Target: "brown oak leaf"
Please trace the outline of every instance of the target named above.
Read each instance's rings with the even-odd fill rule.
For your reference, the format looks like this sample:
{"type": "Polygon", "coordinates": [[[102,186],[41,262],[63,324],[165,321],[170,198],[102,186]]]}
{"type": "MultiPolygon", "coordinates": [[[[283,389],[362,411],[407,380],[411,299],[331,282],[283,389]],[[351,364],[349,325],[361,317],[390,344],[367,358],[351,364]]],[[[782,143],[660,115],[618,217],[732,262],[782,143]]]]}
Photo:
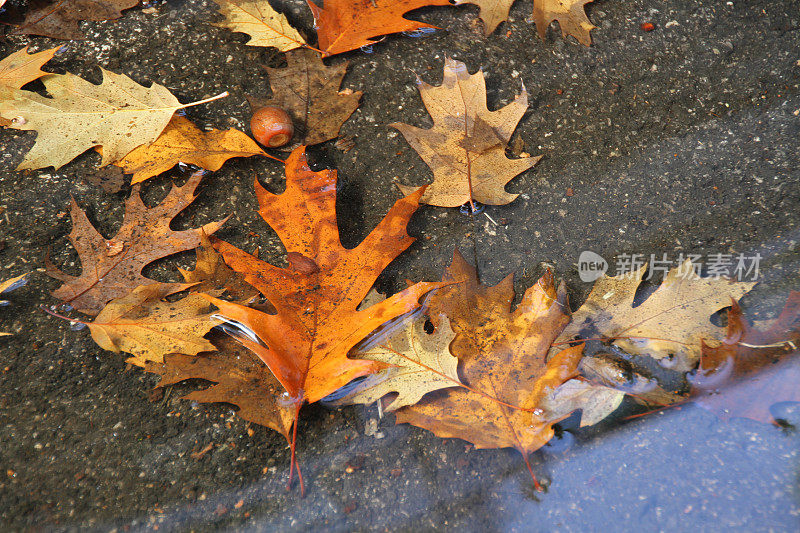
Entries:
{"type": "MultiPolygon", "coordinates": [[[[403,134],[407,141],[433,171],[433,182],[426,190],[420,202],[438,206],[453,207],[469,202],[479,202],[492,205],[508,204],[519,195],[505,192],[505,185],[516,176],[536,164],[542,157],[529,157],[509,160],[505,154],[506,145],[528,106],[525,87],[513,102],[496,111],[489,111],[486,106],[486,89],[482,70],[470,76],[464,63],[447,58],[445,62],[443,84],[435,87],[418,80],[420,94],[426,107],[434,120],[434,126],[427,130],[400,123],[390,124],[403,134]]],[[[401,185],[401,189],[406,195],[415,188],[401,185]]]]}
{"type": "Polygon", "coordinates": [[[125,174],[132,174],[131,183],[136,184],[166,171],[179,163],[190,164],[212,171],[219,170],[227,160],[236,157],[248,157],[267,154],[245,133],[235,129],[203,131],[185,117],[175,115],[155,141],[136,148],[114,164],[123,168],[125,174]]]}
{"type": "Polygon", "coordinates": [[[413,406],[404,407],[397,411],[397,423],[407,423],[427,429],[444,438],[460,438],[471,442],[478,448],[513,447],[520,451],[525,458],[550,440],[554,434],[552,425],[567,415],[551,418],[540,404],[546,395],[577,374],[577,366],[582,356],[582,346],[567,348],[545,363],[545,357],[552,342],[569,321],[566,291],[563,284],[556,290],[553,277],[549,271],[532,287],[526,291],[519,305],[513,312],[511,308],[514,296],[512,275],[492,287],[478,283],[476,272],[457,251],[443,279],[452,284],[433,293],[428,301],[431,317],[443,313],[449,318],[456,337],[451,345],[451,352],[459,358],[459,374],[467,387],[451,388],[430,394],[413,406]]]}
{"type": "Polygon", "coordinates": [[[325,65],[317,52],[307,49],[299,49],[286,53],[288,66],[284,68],[268,68],[272,97],[268,99],[248,96],[251,107],[255,109],[265,106],[276,106],[288,112],[292,119],[295,127],[295,140],[305,145],[312,145],[336,138],[342,125],[358,107],[362,92],[344,91],[340,93],[339,88],[348,66],[348,62],[329,67],[325,65]]]}
{"type": "Polygon", "coordinates": [[[307,0],[314,16],[320,48],[325,57],[357,49],[376,42],[372,38],[393,33],[435,27],[425,23],[409,20],[403,17],[406,12],[426,6],[443,6],[450,5],[449,0],[326,0],[322,8],[310,0],[307,0]]]}
{"type": "Polygon", "coordinates": [[[270,370],[249,350],[230,337],[218,335],[211,338],[217,351],[203,353],[196,355],[172,354],[164,356],[164,363],[147,363],[144,370],[161,375],[158,387],[164,387],[190,379],[204,379],[215,384],[185,395],[183,399],[205,403],[222,402],[237,405],[237,414],[240,418],[272,429],[280,433],[288,440],[295,417],[295,407],[284,399],[285,392],[270,370]]]}
{"type": "Polygon", "coordinates": [[[779,402],[800,402],[800,292],[792,291],[780,315],[765,331],[753,327],[743,315],[738,303],[733,299],[728,315],[727,335],[719,346],[710,346],[703,343],[699,369],[690,379],[695,403],[715,413],[724,420],[734,417],[743,417],[770,423],[773,419],[769,406],[779,402]]]}
{"type": "MultiPolygon", "coordinates": [[[[108,301],[125,295],[137,286],[150,284],[155,281],[142,275],[141,270],[147,265],[157,259],[197,247],[202,233],[213,234],[225,221],[208,223],[200,228],[178,231],[170,229],[171,220],[194,200],[194,192],[202,177],[202,173],[194,173],[183,186],[173,188],[164,200],[155,207],[149,208],[141,201],[138,185],[133,187],[131,194],[126,203],[122,226],[112,238],[106,240],[93,226],[85,214],[72,198],[71,214],[73,226],[69,237],[79,256],[82,266],[81,276],[73,276],[65,273],[56,267],[47,259],[47,274],[65,283],[52,294],[79,311],[93,315],[99,313],[108,301]]],[[[174,284],[175,290],[180,290],[181,284],[174,284]]]]}
{"type": "Polygon", "coordinates": [[[197,259],[195,269],[191,271],[177,267],[185,281],[192,284],[191,291],[205,293],[218,297],[226,293],[233,299],[239,301],[248,300],[257,294],[256,290],[245,281],[244,275],[231,269],[224,261],[222,256],[213,246],[207,235],[201,233],[201,247],[197,248],[196,253],[197,259]]]}
{"type": "Polygon", "coordinates": [[[9,33],[13,35],[38,35],[60,39],[80,40],[87,38],[79,28],[78,22],[84,20],[99,21],[116,19],[122,17],[122,11],[139,5],[139,0],[54,0],[48,2],[36,1],[31,3],[25,18],[21,25],[9,33]]]}

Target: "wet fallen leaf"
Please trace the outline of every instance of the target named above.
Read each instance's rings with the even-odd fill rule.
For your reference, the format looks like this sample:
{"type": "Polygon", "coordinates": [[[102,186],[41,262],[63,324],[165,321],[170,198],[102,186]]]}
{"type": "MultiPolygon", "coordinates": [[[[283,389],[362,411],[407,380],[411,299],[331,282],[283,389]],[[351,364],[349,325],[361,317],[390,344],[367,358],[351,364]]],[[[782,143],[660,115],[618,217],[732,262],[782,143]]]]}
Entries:
{"type": "MultiPolygon", "coordinates": [[[[48,74],[39,68],[53,57],[60,47],[54,48],[31,54],[27,54],[28,46],[11,54],[0,61],[0,86],[18,89],[30,82],[48,74]]],[[[0,117],[0,127],[7,127],[12,125],[12,120],[0,117]]]]}
{"type": "Polygon", "coordinates": [[[418,312],[415,316],[407,318],[389,331],[380,331],[379,335],[350,352],[353,358],[377,361],[391,366],[363,379],[344,396],[332,403],[336,405],[370,404],[391,393],[398,393],[383,409],[388,412],[417,403],[427,393],[444,388],[457,386],[460,382],[457,371],[458,360],[448,349],[455,335],[450,327],[449,320],[443,315],[439,318],[437,330],[430,334],[425,331],[426,316],[418,312]]]}
{"type": "Polygon", "coordinates": [[[545,396],[569,379],[577,376],[577,366],[582,356],[582,346],[567,348],[545,363],[545,357],[552,342],[569,321],[566,292],[563,283],[557,290],[552,275],[549,271],[532,287],[526,291],[519,306],[512,312],[511,306],[514,296],[512,275],[492,287],[478,283],[476,271],[456,252],[443,280],[454,283],[433,293],[428,301],[432,315],[444,312],[457,336],[451,345],[451,352],[459,358],[461,380],[469,387],[449,388],[427,396],[414,406],[403,407],[397,411],[397,423],[407,423],[427,429],[444,438],[460,438],[473,443],[478,448],[513,447],[520,451],[527,462],[528,455],[548,442],[554,433],[552,425],[569,414],[561,413],[554,419],[540,405],[545,396]]]}
{"type": "Polygon", "coordinates": [[[625,392],[608,387],[594,384],[578,379],[570,379],[544,396],[540,404],[550,418],[554,419],[567,417],[576,410],[582,410],[580,427],[593,425],[601,421],[618,408],[625,396],[625,392]]]}
{"type": "Polygon", "coordinates": [[[46,1],[36,0],[30,3],[24,21],[15,29],[9,32],[13,35],[38,35],[60,39],[80,40],[87,38],[79,28],[79,21],[86,20],[99,21],[116,19],[122,17],[122,11],[139,5],[139,0],[56,0],[46,1]]]}
{"type": "Polygon", "coordinates": [[[412,31],[422,28],[433,28],[430,24],[409,20],[403,17],[404,13],[426,6],[443,6],[450,5],[449,0],[326,0],[322,8],[310,0],[307,0],[314,16],[320,48],[325,56],[334,55],[376,43],[371,39],[378,36],[405,31],[412,31]]]}
{"type": "Polygon", "coordinates": [[[269,369],[248,349],[226,335],[218,335],[211,338],[217,350],[193,356],[178,354],[165,355],[164,364],[148,363],[144,370],[161,375],[158,387],[164,387],[190,379],[203,379],[215,383],[203,389],[191,392],[182,398],[203,403],[224,402],[238,406],[237,416],[245,420],[268,427],[282,434],[288,441],[295,413],[294,405],[281,399],[284,390],[269,369]]]}
{"type": "Polygon", "coordinates": [[[28,83],[48,74],[48,73],[41,70],[41,67],[50,60],[61,47],[57,47],[30,54],[28,52],[28,46],[19,50],[0,60],[0,85],[12,88],[19,89],[28,83]]]}
{"type": "Polygon", "coordinates": [[[591,42],[591,30],[595,28],[588,18],[585,11],[585,5],[594,0],[534,0],[533,16],[539,36],[544,40],[548,28],[553,21],[558,21],[564,39],[569,35],[574,37],[582,44],[589,46],[591,42]]]}
{"type": "Polygon", "coordinates": [[[340,93],[339,88],[348,66],[347,62],[331,67],[325,66],[318,53],[307,48],[286,53],[288,66],[284,68],[267,68],[273,97],[267,98],[247,97],[253,110],[265,106],[275,106],[285,110],[292,118],[295,129],[295,137],[301,144],[312,145],[336,138],[342,125],[358,107],[362,93],[350,91],[340,93]]]}
{"type": "Polygon", "coordinates": [[[483,22],[485,35],[490,35],[497,27],[501,23],[507,20],[511,6],[515,0],[455,0],[455,5],[471,4],[479,6],[480,10],[480,17],[483,22]]]}
{"type": "Polygon", "coordinates": [[[197,248],[196,253],[197,259],[195,269],[190,271],[177,267],[186,282],[192,284],[191,291],[207,293],[213,296],[219,297],[226,293],[234,300],[241,301],[248,300],[259,293],[252,286],[245,281],[244,275],[231,269],[224,261],[221,254],[214,248],[207,235],[201,234],[201,247],[197,248]]]}
{"type": "MultiPolygon", "coordinates": [[[[464,63],[446,58],[442,85],[435,87],[418,80],[420,94],[426,107],[434,120],[434,126],[427,130],[400,123],[390,124],[402,133],[408,142],[433,171],[433,182],[426,190],[420,202],[438,206],[453,207],[469,202],[479,202],[492,205],[508,204],[519,195],[505,193],[505,185],[516,176],[536,164],[541,157],[530,157],[518,159],[508,159],[505,154],[506,145],[528,106],[525,88],[513,102],[496,111],[489,111],[486,106],[486,90],[482,70],[470,76],[464,63]]],[[[413,187],[401,186],[406,195],[413,187]]]]}
{"type": "MultiPolygon", "coordinates": [[[[108,301],[125,295],[138,286],[154,283],[151,279],[144,277],[141,272],[144,267],[157,259],[200,246],[201,233],[212,234],[225,222],[213,222],[196,229],[177,231],[170,229],[171,220],[194,200],[194,192],[202,177],[202,173],[194,173],[182,187],[174,187],[160,205],[150,208],[146,207],[140,198],[139,185],[134,186],[126,204],[125,214],[122,225],[112,239],[105,239],[92,225],[73,198],[71,209],[73,227],[69,237],[79,256],[82,266],[81,276],[72,276],[61,271],[47,260],[47,274],[65,283],[52,294],[79,311],[89,314],[98,314],[108,301]],[[122,252],[113,253],[119,242],[123,244],[122,252]]],[[[173,284],[176,292],[182,284],[173,284]]]]}
{"type": "Polygon", "coordinates": [[[247,135],[237,129],[202,131],[185,117],[175,115],[155,141],[136,148],[114,164],[123,168],[126,174],[132,174],[131,183],[135,184],[162,173],[180,163],[195,165],[210,171],[218,171],[227,160],[236,157],[248,157],[267,154],[247,135]]]}
{"type": "Polygon", "coordinates": [[[380,325],[419,306],[419,297],[442,284],[436,283],[419,283],[367,309],[357,310],[381,271],[415,240],[406,233],[406,224],[417,208],[421,191],[398,201],[378,226],[355,249],[345,249],[340,242],[335,210],[336,194],[336,170],[310,171],[303,146],[294,151],[286,162],[286,191],[281,194],[268,193],[259,183],[255,184],[260,214],[279,236],[287,251],[290,267],[282,268],[265,262],[225,242],[217,241],[215,245],[231,268],[246,275],[246,280],[262,293],[277,310],[277,314],[269,314],[237,304],[209,297],[220,309],[219,314],[253,334],[240,337],[240,341],[255,352],[273,372],[297,405],[319,400],[357,377],[373,373],[382,367],[374,361],[347,359],[348,351],[380,325]]]}
{"type": "Polygon", "coordinates": [[[737,300],[752,288],[753,282],[735,282],[725,278],[702,278],[697,275],[691,262],[688,260],[680,266],[670,270],[659,287],[641,305],[633,306],[636,291],[642,281],[647,265],[634,272],[613,277],[604,276],[597,280],[585,303],[573,315],[573,319],[556,342],[566,342],[577,337],[584,338],[602,337],[612,340],[614,344],[631,354],[648,355],[679,371],[687,371],[695,366],[700,356],[701,340],[721,339],[723,330],[712,323],[709,318],[719,310],[730,305],[731,298],[737,300]]]}
{"type": "Polygon", "coordinates": [[[51,166],[59,168],[93,146],[103,146],[102,166],[121,159],[136,147],[153,142],[167,125],[175,111],[193,104],[183,105],[164,87],[155,83],[148,89],[124,76],[101,69],[104,81],[98,86],[72,74],[43,76],[42,80],[51,98],[27,91],[0,87],[0,116],[13,121],[12,128],[39,132],[35,143],[16,170],[41,168],[51,166]]]}
{"type": "Polygon", "coordinates": [[[727,334],[719,346],[710,346],[703,344],[700,365],[696,374],[690,375],[694,402],[715,413],[721,418],[726,420],[732,417],[744,417],[769,423],[774,419],[770,411],[771,405],[780,402],[800,402],[800,292],[792,291],[781,313],[764,331],[753,327],[744,316],[738,304],[734,300],[728,314],[727,334]]]}
{"type": "Polygon", "coordinates": [[[216,349],[209,341],[203,338],[220,321],[212,318],[212,307],[200,294],[191,294],[174,302],[167,302],[162,299],[175,290],[173,284],[156,283],[139,286],[123,297],[114,299],[87,325],[95,342],[104,349],[115,352],[126,352],[132,355],[126,362],[140,366],[150,362],[161,363],[166,354],[177,353],[192,355],[216,349]]]}
{"type": "Polygon", "coordinates": [[[300,47],[305,46],[306,42],[296,29],[291,26],[285,16],[277,12],[272,8],[267,0],[213,0],[220,6],[219,13],[225,17],[226,21],[212,25],[247,34],[252,38],[245,44],[252,46],[275,47],[282,51],[288,51],[300,47]]]}

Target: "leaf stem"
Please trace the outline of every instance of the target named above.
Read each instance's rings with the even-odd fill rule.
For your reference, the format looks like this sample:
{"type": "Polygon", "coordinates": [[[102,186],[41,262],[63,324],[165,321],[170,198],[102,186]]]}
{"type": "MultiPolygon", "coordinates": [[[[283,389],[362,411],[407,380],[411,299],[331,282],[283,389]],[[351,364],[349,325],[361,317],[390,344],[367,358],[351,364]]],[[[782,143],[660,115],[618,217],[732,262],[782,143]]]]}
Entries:
{"type": "Polygon", "coordinates": [[[219,99],[229,96],[229,91],[224,91],[224,92],[212,97],[193,102],[186,104],[180,104],[182,105],[176,109],[183,109],[189,107],[206,103],[219,99]]]}
{"type": "Polygon", "coordinates": [[[38,307],[43,311],[51,315],[64,320],[68,321],[72,323],[78,323],[83,324],[88,326],[90,323],[77,319],[68,317],[47,309],[43,304],[38,307]]]}

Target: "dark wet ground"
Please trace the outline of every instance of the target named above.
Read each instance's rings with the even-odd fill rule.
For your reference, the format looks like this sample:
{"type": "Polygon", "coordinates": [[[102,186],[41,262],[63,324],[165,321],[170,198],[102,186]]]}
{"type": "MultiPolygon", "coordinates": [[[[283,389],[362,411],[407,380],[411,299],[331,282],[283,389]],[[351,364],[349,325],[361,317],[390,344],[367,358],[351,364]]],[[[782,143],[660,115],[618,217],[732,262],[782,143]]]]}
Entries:
{"type": "MultiPolygon", "coordinates": [[[[393,180],[421,185],[430,171],[388,123],[431,124],[414,86],[415,74],[438,85],[445,55],[486,71],[490,109],[509,102],[525,82],[532,105],[517,131],[529,153],[545,155],[541,163],[513,181],[507,189],[523,195],[509,205],[472,218],[451,209],[423,207],[411,222],[411,233],[421,238],[380,277],[380,287],[396,292],[407,279],[438,280],[456,245],[477,262],[482,279],[490,284],[515,271],[520,294],[551,264],[567,283],[574,304],[580,304],[591,286],[579,280],[574,264],[581,250],[594,250],[611,261],[620,254],[761,253],[762,282],[743,303],[758,318],[774,317],[790,288],[800,289],[799,241],[800,11],[796,1],[673,2],[598,0],[587,9],[597,27],[591,49],[560,38],[553,29],[544,43],[525,20],[532,3],[518,0],[510,22],[486,40],[475,27],[476,8],[421,10],[416,17],[449,29],[423,38],[392,36],[369,53],[355,52],[332,60],[352,62],[343,87],[364,91],[363,103],[341,132],[355,138],[355,148],[345,155],[328,144],[312,150],[317,162],[337,168],[343,184],[338,205],[345,244],[354,246],[380,220],[398,195],[393,180]],[[653,22],[656,30],[643,33],[640,23],[653,22]]],[[[194,406],[178,399],[180,389],[154,404],[147,397],[157,378],[126,367],[121,356],[100,350],[87,335],[37,310],[37,305],[57,303],[48,293],[58,285],[39,272],[0,312],[1,328],[16,335],[0,340],[0,517],[4,529],[95,527],[101,529],[298,529],[621,530],[701,529],[796,530],[800,527],[798,477],[800,437],[796,431],[741,419],[725,423],[693,406],[626,422],[616,417],[533,459],[535,472],[551,482],[548,493],[536,496],[519,453],[505,450],[476,451],[461,440],[441,440],[425,431],[381,420],[378,434],[364,434],[376,408],[349,408],[334,412],[314,405],[303,410],[298,447],[308,486],[308,497],[284,490],[289,458],[282,436],[255,426],[253,434],[226,406],[194,406]],[[213,449],[198,460],[189,455],[213,443],[213,449]]],[[[211,1],[167,2],[148,15],[135,8],[117,22],[84,24],[90,40],[73,43],[49,65],[99,82],[99,66],[167,87],[184,102],[230,90],[231,98],[187,111],[199,126],[244,128],[250,112],[243,94],[267,92],[267,74],[260,64],[276,61],[271,51],[244,46],[247,37],[208,25],[217,18],[211,1]]],[[[79,270],[68,242],[70,194],[89,212],[91,220],[110,236],[120,222],[125,191],[110,195],[84,181],[100,160],[90,152],[57,171],[13,172],[35,135],[3,130],[0,134],[0,204],[6,208],[0,227],[0,278],[41,268],[48,247],[56,264],[79,270]]],[[[219,235],[246,250],[259,245],[269,260],[281,260],[278,240],[256,215],[251,183],[255,172],[272,191],[282,190],[281,166],[268,160],[233,160],[205,180],[200,198],[176,223],[182,228],[234,214],[219,235]]],[[[0,44],[2,57],[30,42],[38,50],[59,44],[51,39],[13,37],[0,44]]],[[[160,200],[172,179],[186,176],[176,169],[147,183],[146,199],[160,200]]],[[[161,279],[175,278],[175,264],[192,265],[193,253],[156,264],[150,274],[161,279]]],[[[284,1],[292,21],[307,31],[313,24],[302,1],[284,1]]],[[[781,416],[799,425],[800,409],[784,404],[781,416]]]]}

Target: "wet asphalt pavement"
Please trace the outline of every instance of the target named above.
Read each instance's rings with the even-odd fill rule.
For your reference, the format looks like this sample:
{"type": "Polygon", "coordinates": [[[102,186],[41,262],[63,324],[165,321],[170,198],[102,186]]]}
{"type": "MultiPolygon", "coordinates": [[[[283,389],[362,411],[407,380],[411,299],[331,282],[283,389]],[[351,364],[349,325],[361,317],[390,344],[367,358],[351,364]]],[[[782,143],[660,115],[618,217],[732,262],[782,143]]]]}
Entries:
{"type": "MultiPolygon", "coordinates": [[[[1,279],[36,270],[29,285],[9,295],[11,306],[0,309],[1,330],[15,333],[0,340],[0,518],[3,530],[96,528],[102,530],[310,529],[597,530],[797,530],[800,526],[800,436],[797,431],[741,419],[726,423],[691,405],[639,419],[622,420],[635,409],[630,404],[596,427],[571,433],[534,457],[533,471],[550,483],[547,494],[535,494],[520,454],[509,450],[482,450],[383,418],[376,432],[366,430],[378,413],[374,406],[331,411],[320,405],[304,408],[298,449],[308,489],[306,498],[284,488],[290,458],[282,436],[238,419],[229,405],[198,406],[179,399],[183,386],[154,402],[147,397],[157,378],[126,366],[122,355],[101,351],[87,334],[37,310],[58,302],[48,294],[59,284],[39,271],[48,249],[54,263],[77,274],[77,256],[68,243],[70,194],[107,236],[120,224],[128,188],[112,195],[86,181],[100,162],[91,151],[62,168],[18,173],[13,170],[36,137],[32,133],[4,130],[0,132],[1,279]],[[214,444],[199,460],[190,454],[214,444]]],[[[508,184],[519,199],[471,218],[454,209],[421,207],[409,227],[417,242],[385,271],[377,285],[393,293],[412,280],[438,280],[456,247],[477,264],[483,281],[493,284],[514,271],[519,295],[550,265],[566,282],[575,308],[592,286],[581,281],[574,265],[582,250],[596,251],[611,263],[624,254],[761,254],[761,282],[742,303],[758,320],[775,316],[790,289],[800,289],[800,155],[800,6],[793,0],[677,2],[600,0],[588,5],[595,45],[586,49],[553,28],[543,43],[526,20],[532,2],[517,0],[508,22],[489,38],[482,37],[475,7],[420,9],[413,17],[447,29],[419,38],[393,35],[371,49],[332,57],[331,62],[351,61],[342,87],[364,91],[361,106],[341,130],[356,146],[345,154],[327,143],[309,150],[315,163],[340,170],[338,209],[344,244],[353,247],[375,226],[399,195],[393,182],[419,185],[431,178],[428,168],[389,123],[431,126],[415,86],[415,75],[432,84],[440,84],[445,56],[485,70],[490,110],[510,102],[525,82],[531,105],[515,134],[541,162],[508,184]],[[643,22],[654,23],[654,31],[642,32],[643,22]]],[[[250,112],[244,94],[267,95],[269,75],[261,66],[281,64],[275,50],[246,47],[247,36],[209,25],[218,19],[212,1],[160,2],[127,11],[119,21],[83,23],[89,40],[71,42],[46,68],[100,81],[98,65],[141,82],[163,84],[185,103],[229,90],[230,98],[186,111],[197,125],[246,130],[250,112]]],[[[267,159],[238,159],[205,178],[199,199],[176,220],[174,227],[192,227],[233,214],[218,236],[247,250],[260,246],[265,259],[282,262],[280,243],[255,212],[254,173],[272,192],[283,190],[281,165],[267,159]]],[[[153,204],[186,175],[177,168],[146,183],[144,198],[153,204]]],[[[175,266],[192,267],[193,252],[155,263],[146,273],[160,280],[178,279],[175,266]]],[[[48,38],[9,37],[0,43],[0,57],[29,44],[37,51],[62,43],[48,38]]],[[[304,1],[274,1],[307,34],[314,24],[304,1]]],[[[781,417],[800,425],[800,406],[782,405],[781,417]]]]}

